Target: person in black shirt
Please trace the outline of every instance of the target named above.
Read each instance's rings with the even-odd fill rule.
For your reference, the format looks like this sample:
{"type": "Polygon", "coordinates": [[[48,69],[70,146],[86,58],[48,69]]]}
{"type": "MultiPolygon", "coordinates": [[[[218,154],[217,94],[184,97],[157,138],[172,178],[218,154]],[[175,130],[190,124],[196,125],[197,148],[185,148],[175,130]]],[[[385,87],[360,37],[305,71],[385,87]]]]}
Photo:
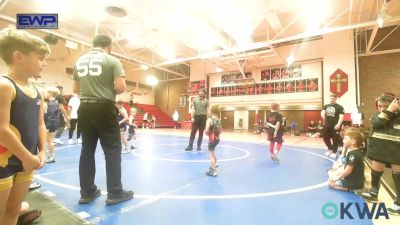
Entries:
{"type": "Polygon", "coordinates": [[[282,127],[283,122],[282,115],[278,112],[279,108],[279,104],[275,102],[271,104],[271,112],[268,114],[266,124],[268,128],[268,139],[270,142],[270,149],[271,159],[275,161],[279,161],[278,154],[282,147],[283,139],[283,125],[282,127]],[[274,149],[275,141],[277,144],[277,148],[275,151],[274,149]]]}
{"type": "Polygon", "coordinates": [[[315,134],[317,131],[317,123],[316,125],[314,121],[311,121],[309,125],[308,126],[308,131],[307,136],[311,136],[315,134]]]}
{"type": "Polygon", "coordinates": [[[60,94],[56,97],[56,99],[59,105],[59,109],[61,113],[59,117],[59,120],[58,129],[55,134],[55,138],[54,140],[55,144],[63,144],[63,143],[60,139],[60,137],[65,129],[65,126],[69,124],[70,118],[67,112],[64,107],[66,104],[65,100],[63,96],[63,87],[61,86],[56,86],[58,89],[60,94]]]}
{"type": "Polygon", "coordinates": [[[323,129],[323,139],[328,149],[326,155],[332,158],[336,158],[336,154],[340,138],[340,131],[343,120],[344,114],[344,110],[342,106],[336,103],[337,99],[337,96],[331,93],[330,98],[330,103],[323,106],[323,110],[321,112],[321,116],[323,119],[324,124],[323,129]]]}
{"type": "Polygon", "coordinates": [[[393,206],[387,208],[388,212],[393,214],[400,215],[400,137],[400,122],[399,99],[394,94],[386,93],[377,99],[377,106],[378,112],[373,115],[371,119],[372,131],[367,150],[367,156],[372,160],[371,177],[371,189],[367,192],[358,193],[358,195],[368,201],[374,202],[378,200],[378,195],[380,187],[380,180],[386,166],[392,168],[392,176],[394,183],[396,193],[396,197],[393,206]]]}
{"type": "Polygon", "coordinates": [[[345,148],[348,148],[346,158],[344,170],[332,175],[329,179],[329,187],[339,190],[346,191],[350,191],[356,189],[362,189],[364,186],[364,181],[365,179],[364,174],[364,170],[363,155],[361,150],[363,145],[364,138],[362,133],[357,129],[347,129],[345,132],[343,142],[345,148]]]}

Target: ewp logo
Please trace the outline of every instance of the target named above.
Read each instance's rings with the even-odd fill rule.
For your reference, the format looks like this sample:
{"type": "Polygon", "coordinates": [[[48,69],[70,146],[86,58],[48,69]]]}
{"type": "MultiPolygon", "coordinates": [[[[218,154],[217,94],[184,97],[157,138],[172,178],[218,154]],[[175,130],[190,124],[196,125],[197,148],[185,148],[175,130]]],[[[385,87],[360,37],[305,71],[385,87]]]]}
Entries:
{"type": "Polygon", "coordinates": [[[58,29],[58,14],[17,14],[17,29],[58,29]]]}
{"type": "Polygon", "coordinates": [[[379,219],[380,216],[384,216],[387,219],[389,219],[388,213],[384,203],[372,203],[371,209],[369,209],[367,203],[360,204],[356,202],[357,203],[340,203],[340,210],[336,203],[329,202],[322,206],[322,215],[327,219],[335,219],[340,213],[340,219],[345,219],[346,217],[349,219],[354,219],[354,216],[350,213],[350,208],[355,208],[358,215],[358,219],[379,219]]]}

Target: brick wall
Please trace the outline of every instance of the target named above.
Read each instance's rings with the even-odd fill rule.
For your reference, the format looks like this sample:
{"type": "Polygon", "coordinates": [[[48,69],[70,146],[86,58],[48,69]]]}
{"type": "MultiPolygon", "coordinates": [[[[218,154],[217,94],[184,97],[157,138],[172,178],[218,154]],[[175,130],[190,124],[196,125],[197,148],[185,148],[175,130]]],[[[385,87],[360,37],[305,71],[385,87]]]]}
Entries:
{"type": "Polygon", "coordinates": [[[159,83],[155,89],[155,105],[168,115],[171,116],[176,108],[179,114],[179,121],[187,120],[188,109],[187,102],[185,107],[179,107],[179,100],[181,94],[186,94],[187,90],[187,84],[188,80],[176,80],[178,81],[164,82],[159,83]]]}
{"type": "Polygon", "coordinates": [[[376,111],[375,106],[375,99],[383,93],[386,92],[391,92],[399,96],[400,94],[400,53],[391,53],[393,54],[376,55],[372,56],[360,57],[359,60],[360,86],[360,91],[361,103],[360,110],[364,115],[364,124],[369,128],[369,119],[372,113],[376,111]]]}

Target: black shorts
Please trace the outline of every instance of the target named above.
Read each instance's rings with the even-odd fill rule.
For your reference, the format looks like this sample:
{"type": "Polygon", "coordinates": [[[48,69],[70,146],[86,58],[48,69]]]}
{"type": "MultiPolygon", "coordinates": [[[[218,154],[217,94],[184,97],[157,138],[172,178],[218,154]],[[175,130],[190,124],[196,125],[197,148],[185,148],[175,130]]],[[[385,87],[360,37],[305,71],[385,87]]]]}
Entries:
{"type": "Polygon", "coordinates": [[[46,124],[46,129],[51,133],[55,132],[55,130],[56,132],[58,128],[57,124],[46,124]]]}
{"type": "Polygon", "coordinates": [[[399,164],[384,162],[381,160],[376,159],[370,156],[367,157],[374,161],[384,164],[385,164],[386,169],[387,168],[391,168],[391,166],[392,164],[396,165],[400,165],[399,164]]]}
{"type": "Polygon", "coordinates": [[[133,134],[135,134],[135,129],[133,125],[129,125],[128,133],[131,134],[135,135],[133,134]]]}
{"type": "Polygon", "coordinates": [[[284,142],[283,139],[283,134],[282,132],[278,132],[276,137],[274,137],[274,134],[270,132],[268,132],[268,140],[272,142],[276,142],[280,143],[284,142]]]}
{"type": "Polygon", "coordinates": [[[220,140],[218,139],[216,140],[214,140],[214,142],[208,144],[208,150],[211,151],[215,151],[216,146],[219,144],[220,140]]]}
{"type": "Polygon", "coordinates": [[[125,124],[121,124],[119,125],[120,131],[121,132],[126,132],[127,128],[127,125],[125,124]]]}
{"type": "Polygon", "coordinates": [[[354,184],[349,182],[344,179],[340,179],[339,182],[340,186],[344,188],[346,188],[352,190],[362,189],[364,188],[364,184],[362,183],[358,184],[354,184]]]}
{"type": "Polygon", "coordinates": [[[5,167],[0,167],[0,179],[3,179],[14,175],[20,172],[24,171],[22,165],[8,165],[5,167]]]}

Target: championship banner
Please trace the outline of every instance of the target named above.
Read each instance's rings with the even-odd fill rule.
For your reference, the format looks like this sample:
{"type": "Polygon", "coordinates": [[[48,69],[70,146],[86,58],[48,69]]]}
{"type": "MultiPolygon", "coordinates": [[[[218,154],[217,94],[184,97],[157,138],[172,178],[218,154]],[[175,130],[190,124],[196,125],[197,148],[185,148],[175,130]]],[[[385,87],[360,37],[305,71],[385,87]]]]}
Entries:
{"type": "Polygon", "coordinates": [[[194,81],[188,82],[187,93],[188,96],[195,95],[197,95],[200,90],[200,89],[204,88],[205,90],[205,80],[202,80],[198,81],[194,81]]]}
{"type": "Polygon", "coordinates": [[[334,94],[339,98],[348,91],[348,76],[346,73],[339,69],[337,69],[330,77],[330,92],[334,94]]]}

